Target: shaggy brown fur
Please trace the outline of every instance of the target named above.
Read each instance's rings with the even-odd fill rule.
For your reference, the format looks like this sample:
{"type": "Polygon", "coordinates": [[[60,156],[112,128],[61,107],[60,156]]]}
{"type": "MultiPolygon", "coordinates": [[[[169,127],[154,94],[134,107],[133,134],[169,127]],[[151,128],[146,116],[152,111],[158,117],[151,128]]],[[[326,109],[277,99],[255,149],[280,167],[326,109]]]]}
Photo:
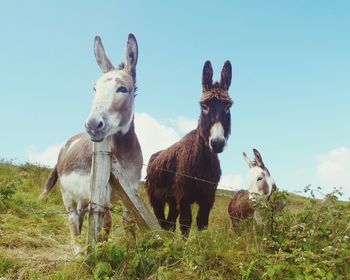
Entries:
{"type": "Polygon", "coordinates": [[[232,105],[233,103],[233,102],[229,95],[227,91],[223,91],[220,84],[217,81],[212,87],[211,89],[204,92],[202,97],[200,101],[202,103],[204,103],[210,100],[215,99],[219,100],[224,101],[232,105]]]}
{"type": "Polygon", "coordinates": [[[147,172],[146,187],[149,198],[155,214],[162,228],[171,230],[175,230],[177,217],[180,215],[179,221],[182,234],[188,235],[192,222],[191,203],[198,203],[199,207],[197,218],[197,227],[201,230],[208,226],[209,213],[214,203],[216,188],[221,176],[221,172],[219,160],[217,154],[211,150],[208,139],[210,134],[210,129],[214,123],[220,122],[224,129],[225,140],[228,139],[230,132],[230,114],[228,108],[232,105],[232,101],[228,94],[228,90],[231,80],[231,64],[227,61],[223,68],[221,82],[213,85],[212,80],[213,73],[210,62],[207,61],[204,66],[203,73],[203,97],[200,103],[201,105],[205,104],[206,112],[202,111],[197,129],[190,132],[182,139],[165,150],[153,154],[149,162],[147,172]],[[164,209],[167,202],[169,206],[169,212],[167,218],[165,218],[164,209]],[[200,180],[196,180],[190,177],[200,178],[200,180]]]}
{"type": "MultiPolygon", "coordinates": [[[[254,212],[254,210],[250,204],[249,197],[249,192],[246,190],[238,190],[231,199],[228,208],[228,213],[231,219],[231,220],[233,227],[237,227],[240,221],[249,217],[253,216],[254,212]]],[[[285,205],[282,201],[277,201],[274,210],[274,212],[281,212],[285,205]]],[[[267,203],[272,195],[276,190],[277,192],[277,188],[272,190],[271,194],[267,197],[267,203]]]]}
{"type": "Polygon", "coordinates": [[[246,190],[238,190],[234,195],[230,201],[228,208],[228,212],[230,216],[232,223],[233,227],[239,226],[238,225],[240,220],[247,218],[253,215],[254,211],[252,207],[249,204],[249,192],[246,190]]]}

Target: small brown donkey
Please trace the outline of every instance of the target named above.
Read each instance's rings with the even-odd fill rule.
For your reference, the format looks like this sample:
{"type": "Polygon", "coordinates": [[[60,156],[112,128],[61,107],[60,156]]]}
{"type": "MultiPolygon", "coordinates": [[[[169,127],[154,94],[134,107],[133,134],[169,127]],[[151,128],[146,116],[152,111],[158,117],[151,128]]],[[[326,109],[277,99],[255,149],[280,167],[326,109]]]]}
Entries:
{"type": "MultiPolygon", "coordinates": [[[[233,227],[238,226],[240,220],[247,218],[254,215],[255,220],[259,223],[261,222],[261,216],[259,212],[254,210],[251,205],[253,200],[258,197],[263,197],[267,203],[270,199],[271,195],[277,190],[276,184],[269,171],[265,165],[262,159],[261,155],[258,150],[253,149],[253,151],[255,158],[252,162],[244,152],[243,156],[249,167],[248,180],[248,190],[240,190],[236,192],[230,201],[228,208],[228,212],[230,216],[232,223],[233,227]]],[[[277,202],[275,211],[280,211],[284,206],[281,202],[277,202]]]]}
{"type": "Polygon", "coordinates": [[[190,132],[179,141],[165,150],[153,154],[149,162],[145,184],[151,205],[160,224],[163,229],[175,230],[177,218],[179,214],[180,229],[183,235],[188,236],[192,221],[191,204],[198,203],[199,207],[197,218],[197,226],[200,231],[208,226],[209,213],[214,203],[216,188],[221,176],[221,170],[217,153],[222,153],[230,134],[230,108],[233,102],[228,93],[231,82],[231,63],[227,60],[222,69],[220,82],[212,83],[213,70],[211,64],[208,60],[204,65],[202,79],[202,88],[203,92],[200,102],[201,112],[197,129],[190,132]],[[166,219],[164,212],[166,202],[169,206],[169,212],[166,219]],[[201,180],[196,180],[188,176],[199,178],[201,180]]]}
{"type": "MultiPolygon", "coordinates": [[[[72,240],[73,249],[76,254],[82,252],[82,247],[75,240],[81,233],[83,219],[90,201],[90,174],[92,159],[93,141],[98,142],[111,135],[111,155],[117,157],[127,174],[135,192],[138,192],[142,165],[136,164],[143,161],[140,146],[134,128],[134,104],[136,85],[136,67],[138,55],[138,48],[136,39],[133,34],[129,34],[126,50],[126,62],[115,69],[105,53],[100,37],[96,36],[94,48],[96,60],[103,73],[101,77],[95,82],[94,88],[95,94],[92,109],[85,125],[87,133],[81,133],[70,138],[62,148],[59,154],[58,160],[47,181],[44,191],[41,196],[46,196],[59,178],[63,201],[68,214],[68,218],[72,240]]],[[[105,233],[109,233],[111,226],[111,214],[108,209],[105,213],[105,233]]],[[[109,184],[109,196],[115,197],[113,190],[109,184]]]]}

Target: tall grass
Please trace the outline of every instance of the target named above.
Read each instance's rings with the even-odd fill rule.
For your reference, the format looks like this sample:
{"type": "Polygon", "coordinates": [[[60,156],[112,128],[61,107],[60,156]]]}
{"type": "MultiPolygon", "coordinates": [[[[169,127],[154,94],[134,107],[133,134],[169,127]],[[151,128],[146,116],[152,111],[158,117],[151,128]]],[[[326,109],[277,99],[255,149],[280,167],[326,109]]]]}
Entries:
{"type": "MultiPolygon", "coordinates": [[[[314,199],[311,194],[309,199],[291,194],[279,193],[273,201],[286,200],[287,204],[282,213],[276,214],[272,211],[273,205],[262,209],[263,215],[263,225],[258,225],[251,219],[244,220],[237,229],[232,230],[227,208],[232,192],[218,191],[216,201],[210,216],[209,229],[199,232],[194,227],[188,239],[183,238],[180,234],[161,231],[138,231],[135,239],[125,234],[122,225],[120,204],[115,205],[113,216],[114,227],[109,241],[96,246],[92,255],[75,259],[70,252],[69,243],[69,232],[58,186],[45,202],[38,201],[38,196],[48,174],[48,169],[27,164],[19,166],[4,162],[0,164],[0,276],[10,279],[350,279],[350,228],[350,202],[339,202],[333,193],[320,200],[314,199]]],[[[198,207],[192,207],[195,213],[198,207]]]]}

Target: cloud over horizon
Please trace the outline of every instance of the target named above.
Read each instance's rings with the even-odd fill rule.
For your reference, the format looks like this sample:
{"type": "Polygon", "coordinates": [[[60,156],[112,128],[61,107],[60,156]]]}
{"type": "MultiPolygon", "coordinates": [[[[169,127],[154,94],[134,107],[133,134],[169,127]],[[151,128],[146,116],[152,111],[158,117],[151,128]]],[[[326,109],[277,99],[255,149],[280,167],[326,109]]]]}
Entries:
{"type": "Polygon", "coordinates": [[[36,151],[35,146],[31,146],[28,150],[27,155],[28,162],[36,164],[44,165],[45,166],[52,167],[56,164],[58,156],[60,150],[63,145],[63,144],[64,143],[56,145],[50,146],[41,151],[36,151]]]}
{"type": "Polygon", "coordinates": [[[197,127],[198,123],[198,120],[194,119],[192,119],[182,116],[178,116],[175,120],[175,124],[178,131],[180,133],[183,135],[184,135],[197,127]]]}
{"type": "Polygon", "coordinates": [[[343,198],[348,199],[350,196],[350,149],[346,147],[340,147],[331,150],[325,154],[321,155],[317,157],[317,164],[315,172],[316,181],[322,188],[324,192],[328,193],[332,191],[334,187],[338,188],[341,187],[344,194],[343,198]]]}
{"type": "Polygon", "coordinates": [[[243,179],[242,175],[237,175],[230,174],[226,175],[222,175],[219,183],[218,188],[222,189],[231,190],[237,191],[237,190],[241,189],[244,181],[244,177],[243,179]]]}
{"type": "MultiPolygon", "coordinates": [[[[152,154],[160,150],[162,150],[168,147],[177,141],[181,138],[179,133],[173,128],[162,124],[158,121],[146,113],[135,113],[135,128],[141,147],[143,155],[143,163],[147,164],[152,154]]],[[[145,178],[146,172],[146,167],[144,166],[142,170],[142,178],[145,178]]]]}

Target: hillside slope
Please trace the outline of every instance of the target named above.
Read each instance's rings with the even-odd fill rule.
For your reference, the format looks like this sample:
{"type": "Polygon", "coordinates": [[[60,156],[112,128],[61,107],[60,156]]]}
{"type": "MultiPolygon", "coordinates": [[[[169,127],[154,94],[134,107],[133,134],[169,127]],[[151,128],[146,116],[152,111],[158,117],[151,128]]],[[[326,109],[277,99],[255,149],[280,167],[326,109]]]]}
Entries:
{"type": "MultiPolygon", "coordinates": [[[[281,214],[273,216],[269,208],[265,210],[264,225],[258,226],[250,219],[245,221],[233,232],[227,212],[227,208],[232,192],[219,190],[214,207],[211,213],[208,230],[197,232],[194,227],[187,241],[177,233],[138,231],[136,239],[131,236],[125,235],[120,217],[122,207],[116,203],[113,214],[114,226],[109,242],[99,245],[92,256],[76,258],[71,254],[69,243],[69,234],[66,216],[58,185],[45,201],[39,201],[38,198],[50,169],[27,164],[19,166],[4,161],[0,165],[0,277],[7,279],[350,279],[350,243],[349,239],[350,207],[348,202],[338,202],[333,195],[322,201],[304,198],[296,195],[281,193],[279,199],[287,199],[287,206],[281,214]]],[[[146,200],[144,189],[141,193],[146,200]]],[[[85,230],[81,242],[84,243],[85,230]]]]}

